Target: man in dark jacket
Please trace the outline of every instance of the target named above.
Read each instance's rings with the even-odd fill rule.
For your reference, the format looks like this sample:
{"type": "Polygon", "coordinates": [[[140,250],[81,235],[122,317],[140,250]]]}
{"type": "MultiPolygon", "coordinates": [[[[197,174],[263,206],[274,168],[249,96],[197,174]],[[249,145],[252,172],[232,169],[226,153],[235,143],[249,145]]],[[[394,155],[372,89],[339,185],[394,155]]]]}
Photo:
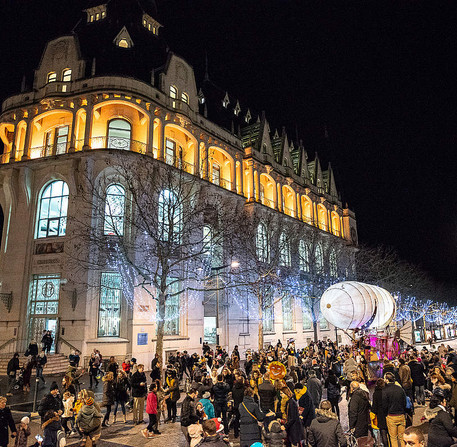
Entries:
{"type": "Polygon", "coordinates": [[[268,414],[268,411],[275,411],[275,406],[274,404],[276,396],[276,391],[272,383],[271,384],[269,373],[264,373],[264,381],[260,384],[258,388],[258,392],[260,399],[260,407],[263,412],[268,414]]]}
{"type": "Polygon", "coordinates": [[[253,398],[254,393],[252,388],[246,388],[244,392],[244,398],[239,407],[240,421],[240,447],[248,447],[257,442],[261,442],[261,431],[258,422],[262,422],[265,416],[253,398]]]}
{"type": "Polygon", "coordinates": [[[425,395],[424,391],[425,383],[425,370],[424,366],[420,361],[419,363],[416,356],[412,356],[410,361],[408,365],[410,368],[411,374],[411,378],[413,382],[413,386],[415,399],[418,405],[425,405],[425,395]]]}
{"type": "Polygon", "coordinates": [[[358,438],[368,436],[368,428],[370,425],[370,415],[369,417],[370,407],[368,393],[360,388],[359,382],[353,381],[350,386],[350,391],[351,395],[348,406],[349,427],[353,432],[355,437],[358,438]]]}
{"type": "Polygon", "coordinates": [[[309,374],[307,382],[307,386],[309,394],[313,402],[315,408],[319,408],[322,396],[322,390],[323,388],[322,383],[316,376],[315,372],[312,368],[309,372],[309,374]]]}
{"type": "Polygon", "coordinates": [[[406,396],[405,392],[401,386],[395,383],[395,376],[391,373],[385,374],[386,385],[383,390],[383,410],[386,415],[386,419],[391,445],[394,446],[398,444],[402,446],[403,440],[403,436],[406,426],[405,413],[406,415],[406,396]]]}
{"type": "Polygon", "coordinates": [[[4,396],[0,396],[0,447],[7,447],[9,442],[8,429],[11,429],[12,435],[17,436],[16,427],[10,409],[6,407],[7,400],[4,396]]]}
{"type": "Polygon", "coordinates": [[[196,413],[195,404],[195,400],[198,394],[196,389],[192,388],[189,392],[184,399],[182,403],[181,414],[181,429],[185,437],[188,444],[190,445],[191,439],[188,433],[188,428],[189,426],[198,422],[198,417],[196,413]]]}
{"type": "Polygon", "coordinates": [[[347,447],[347,440],[343,432],[340,422],[339,422],[336,414],[331,411],[332,405],[329,401],[325,400],[320,403],[320,408],[316,410],[317,416],[312,422],[310,427],[308,440],[312,446],[339,447],[347,447]]]}
{"type": "Polygon", "coordinates": [[[235,438],[238,438],[240,430],[240,418],[239,407],[242,402],[244,398],[244,393],[246,386],[244,378],[238,373],[235,373],[235,380],[232,388],[233,408],[234,419],[233,422],[234,434],[235,438]]]}
{"type": "Polygon", "coordinates": [[[21,369],[20,368],[19,361],[19,354],[16,352],[13,356],[9,361],[7,366],[8,384],[8,390],[6,394],[8,396],[13,396],[12,391],[14,383],[15,383],[17,370],[21,369]]]}
{"type": "Polygon", "coordinates": [[[147,394],[147,383],[146,376],[144,372],[144,365],[139,364],[137,370],[131,377],[131,385],[133,401],[133,418],[134,424],[138,424],[143,422],[144,406],[144,401],[147,394]]]}
{"type": "Polygon", "coordinates": [[[227,434],[229,430],[227,419],[227,398],[230,388],[228,384],[223,381],[223,376],[218,374],[216,384],[212,388],[212,392],[214,399],[214,403],[215,417],[217,418],[221,417],[223,422],[224,428],[225,433],[227,434]]]}
{"type": "Polygon", "coordinates": [[[202,425],[203,433],[204,437],[196,446],[209,447],[227,447],[231,445],[228,440],[224,438],[221,438],[217,432],[216,423],[213,419],[205,420],[202,425]]]}
{"type": "Polygon", "coordinates": [[[47,412],[47,411],[51,410],[58,413],[60,415],[63,411],[63,404],[61,398],[59,394],[59,389],[57,383],[53,382],[50,388],[50,393],[44,396],[40,402],[38,409],[38,412],[41,417],[42,423],[44,422],[44,418],[47,412]]]}

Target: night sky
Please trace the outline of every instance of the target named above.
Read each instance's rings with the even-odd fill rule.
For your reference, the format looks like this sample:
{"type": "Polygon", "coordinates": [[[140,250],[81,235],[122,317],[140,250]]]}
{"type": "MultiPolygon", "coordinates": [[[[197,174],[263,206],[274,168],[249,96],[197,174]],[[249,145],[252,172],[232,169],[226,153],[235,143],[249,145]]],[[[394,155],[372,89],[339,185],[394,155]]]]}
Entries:
{"type": "MultiPolygon", "coordinates": [[[[383,244],[395,247],[402,257],[430,271],[438,281],[457,282],[457,200],[455,175],[457,166],[457,3],[453,1],[411,1],[245,0],[158,0],[159,20],[165,27],[164,32],[171,49],[185,58],[195,68],[197,83],[203,78],[206,55],[210,79],[236,97],[256,114],[264,110],[272,128],[286,126],[290,140],[302,139],[311,160],[317,150],[324,168],[331,162],[342,197],[356,213],[360,243],[373,245],[383,244]]],[[[85,0],[0,0],[0,100],[19,91],[22,77],[26,72],[30,86],[31,70],[37,66],[46,41],[72,30],[86,4],[85,0]]]]}

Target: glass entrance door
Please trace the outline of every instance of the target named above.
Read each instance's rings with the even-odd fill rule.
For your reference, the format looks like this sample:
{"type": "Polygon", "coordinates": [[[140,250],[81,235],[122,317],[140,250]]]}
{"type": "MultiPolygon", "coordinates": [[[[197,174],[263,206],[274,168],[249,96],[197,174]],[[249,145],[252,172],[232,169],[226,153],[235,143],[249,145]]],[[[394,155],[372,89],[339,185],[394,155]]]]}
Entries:
{"type": "Polygon", "coordinates": [[[58,335],[58,319],[59,303],[60,281],[60,274],[52,274],[48,275],[33,275],[29,293],[29,319],[28,342],[35,340],[40,347],[41,341],[45,331],[50,331],[53,338],[53,342],[51,352],[54,353],[58,335]]]}

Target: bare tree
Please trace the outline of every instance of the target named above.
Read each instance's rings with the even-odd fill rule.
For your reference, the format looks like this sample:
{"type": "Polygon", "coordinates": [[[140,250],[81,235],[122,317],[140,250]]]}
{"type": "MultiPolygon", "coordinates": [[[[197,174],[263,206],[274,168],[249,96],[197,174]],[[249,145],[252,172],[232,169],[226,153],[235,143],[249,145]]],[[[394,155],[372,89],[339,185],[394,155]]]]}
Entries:
{"type": "MultiPolygon", "coordinates": [[[[167,305],[176,297],[184,297],[186,290],[203,288],[202,281],[208,281],[214,273],[208,266],[208,259],[215,255],[212,247],[221,246],[230,239],[231,223],[236,215],[239,203],[228,193],[217,188],[210,187],[196,176],[161,162],[131,153],[119,153],[108,157],[101,155],[97,163],[87,169],[82,169],[80,186],[78,191],[79,213],[73,218],[71,238],[75,242],[69,256],[76,270],[81,268],[97,272],[108,269],[121,275],[124,296],[133,304],[136,292],[143,291],[155,302],[155,316],[157,332],[156,352],[162,357],[164,332],[172,323],[167,317],[167,305]]],[[[89,286],[98,287],[100,282],[96,274],[88,278],[89,286]]],[[[178,313],[184,307],[179,305],[173,310],[178,313]]]]}

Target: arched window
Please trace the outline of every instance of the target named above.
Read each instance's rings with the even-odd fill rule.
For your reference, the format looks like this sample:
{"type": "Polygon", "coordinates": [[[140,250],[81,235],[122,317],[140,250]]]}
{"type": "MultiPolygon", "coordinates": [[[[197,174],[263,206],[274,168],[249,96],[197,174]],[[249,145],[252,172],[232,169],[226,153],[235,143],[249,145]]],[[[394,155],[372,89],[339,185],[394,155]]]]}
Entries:
{"type": "Polygon", "coordinates": [[[48,83],[55,82],[57,79],[57,74],[55,72],[51,72],[49,73],[48,73],[47,77],[47,81],[48,83]]]}
{"type": "Polygon", "coordinates": [[[288,267],[291,265],[290,244],[289,240],[284,232],[282,232],[279,239],[279,264],[282,266],[288,267]]]}
{"type": "Polygon", "coordinates": [[[183,103],[189,104],[189,97],[187,93],[183,92],[181,95],[181,99],[183,103]]]}
{"type": "Polygon", "coordinates": [[[269,262],[269,243],[266,228],[264,224],[260,223],[257,228],[256,239],[256,245],[257,257],[259,261],[264,262],[269,262]]]}
{"type": "Polygon", "coordinates": [[[65,236],[66,232],[67,214],[69,191],[68,186],[64,181],[58,180],[48,184],[41,194],[39,201],[38,223],[36,237],[41,238],[61,236],[65,236]]]}
{"type": "Polygon", "coordinates": [[[315,252],[315,261],[316,273],[320,274],[323,273],[324,269],[324,265],[323,252],[321,244],[320,243],[316,245],[315,252]]]}
{"type": "Polygon", "coordinates": [[[72,77],[72,70],[70,69],[64,69],[62,73],[62,81],[65,82],[70,82],[72,77]]]}
{"type": "Polygon", "coordinates": [[[178,89],[173,85],[170,86],[169,94],[172,99],[177,99],[178,97],[178,89]]]}
{"type": "Polygon", "coordinates": [[[174,243],[180,243],[181,239],[182,219],[182,205],[179,201],[177,195],[172,191],[166,189],[161,191],[159,196],[158,219],[158,225],[159,237],[164,241],[168,241],[174,243]]]}
{"type": "Polygon", "coordinates": [[[130,150],[131,140],[131,124],[127,121],[123,119],[112,119],[108,125],[108,129],[107,148],[114,149],[130,150]]]}
{"type": "Polygon", "coordinates": [[[330,253],[329,258],[330,276],[334,278],[335,278],[338,276],[338,272],[337,257],[335,249],[332,249],[330,253]]]}
{"type": "Polygon", "coordinates": [[[304,240],[300,240],[299,243],[298,249],[299,259],[299,269],[304,272],[309,272],[310,268],[309,269],[310,262],[309,249],[304,240]]]}
{"type": "Polygon", "coordinates": [[[124,232],[125,202],[125,189],[120,184],[113,184],[108,187],[106,191],[105,211],[104,228],[104,235],[112,235],[123,236],[124,232]]]}

